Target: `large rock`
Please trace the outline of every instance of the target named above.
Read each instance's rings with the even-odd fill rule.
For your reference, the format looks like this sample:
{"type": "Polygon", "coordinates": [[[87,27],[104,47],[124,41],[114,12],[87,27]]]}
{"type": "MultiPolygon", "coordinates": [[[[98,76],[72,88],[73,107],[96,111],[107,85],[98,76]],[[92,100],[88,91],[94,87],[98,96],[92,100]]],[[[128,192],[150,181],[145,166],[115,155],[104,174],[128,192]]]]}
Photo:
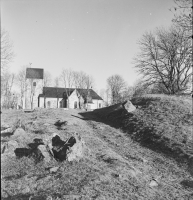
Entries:
{"type": "Polygon", "coordinates": [[[102,117],[103,118],[107,119],[109,118],[117,112],[121,111],[120,112],[119,115],[121,112],[124,113],[132,112],[137,108],[128,100],[126,101],[122,103],[118,103],[107,107],[97,109],[96,108],[93,112],[102,117]]]}
{"type": "MultiPolygon", "coordinates": [[[[43,147],[42,151],[42,155],[44,151],[47,155],[46,156],[50,157],[51,156],[50,158],[54,157],[57,161],[62,161],[66,160],[70,161],[75,160],[79,160],[83,155],[83,149],[84,143],[81,138],[78,134],[76,134],[65,141],[63,141],[57,133],[53,133],[51,137],[45,137],[43,141],[44,141],[45,147],[43,147]],[[49,156],[47,153],[48,152],[49,153],[49,156]],[[48,151],[46,152],[46,150],[48,151]],[[45,148],[46,146],[46,149],[45,148]]],[[[48,157],[48,161],[49,159],[48,157]]]]}
{"type": "Polygon", "coordinates": [[[21,136],[19,137],[23,136],[26,136],[28,134],[21,128],[17,128],[14,132],[14,136],[21,136]]]}
{"type": "Polygon", "coordinates": [[[132,112],[136,110],[136,107],[131,103],[132,102],[128,100],[124,105],[124,106],[127,111],[128,112],[132,112]]]}
{"type": "Polygon", "coordinates": [[[52,138],[56,136],[56,135],[60,137],[57,133],[53,133],[51,136],[45,135],[43,139],[44,144],[49,146],[50,150],[51,149],[53,148],[52,143],[52,138]]]}
{"type": "Polygon", "coordinates": [[[52,158],[50,152],[49,154],[49,149],[44,145],[39,145],[38,148],[41,152],[44,157],[44,161],[47,162],[49,162],[52,158]]]}
{"type": "Polygon", "coordinates": [[[66,142],[60,139],[60,138],[57,134],[56,136],[52,138],[52,146],[59,149],[64,146],[64,145],[66,142]]]}
{"type": "MultiPolygon", "coordinates": [[[[54,158],[59,161],[63,161],[66,160],[67,150],[69,150],[70,145],[73,145],[70,143],[68,144],[66,140],[66,142],[60,139],[60,138],[57,134],[56,136],[52,138],[52,151],[54,155],[54,158]]],[[[74,139],[72,138],[69,139],[70,141],[74,139]]]]}
{"type": "Polygon", "coordinates": [[[10,139],[13,140],[17,141],[20,147],[26,147],[27,144],[31,141],[31,137],[29,133],[25,132],[26,131],[21,128],[17,128],[14,132],[12,136],[11,135],[10,139]]]}
{"type": "Polygon", "coordinates": [[[76,132],[75,137],[76,143],[73,144],[73,146],[71,146],[67,154],[67,159],[68,161],[72,161],[74,160],[78,161],[83,157],[84,153],[84,142],[80,136],[80,134],[79,136],[76,132]]]}

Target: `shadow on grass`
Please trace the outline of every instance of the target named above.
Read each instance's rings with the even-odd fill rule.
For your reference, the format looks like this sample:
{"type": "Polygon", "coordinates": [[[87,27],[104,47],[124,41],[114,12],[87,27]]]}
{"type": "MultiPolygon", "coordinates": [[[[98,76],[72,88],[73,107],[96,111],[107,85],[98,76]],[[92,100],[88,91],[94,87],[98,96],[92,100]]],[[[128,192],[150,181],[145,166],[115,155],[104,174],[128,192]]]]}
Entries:
{"type": "Polygon", "coordinates": [[[105,118],[100,115],[98,111],[96,112],[89,112],[79,113],[85,120],[89,120],[104,123],[114,128],[119,128],[124,132],[128,134],[132,139],[140,144],[140,145],[150,149],[158,153],[160,153],[170,158],[172,158],[176,160],[179,166],[182,166],[187,163],[189,159],[189,155],[184,152],[182,146],[181,146],[177,144],[172,144],[169,138],[156,134],[156,130],[153,128],[146,125],[131,113],[126,113],[124,109],[119,110],[111,113],[105,117],[105,118]]]}
{"type": "Polygon", "coordinates": [[[1,137],[9,137],[13,135],[13,132],[8,132],[7,133],[3,133],[2,132],[1,137]]]}
{"type": "Polygon", "coordinates": [[[64,130],[63,126],[66,126],[67,125],[67,121],[63,121],[57,120],[59,121],[56,121],[54,125],[56,126],[58,130],[64,130]]]}
{"type": "Polygon", "coordinates": [[[188,180],[184,180],[181,182],[181,186],[182,185],[187,188],[193,188],[193,181],[188,180]]]}
{"type": "Polygon", "coordinates": [[[4,198],[3,197],[0,199],[5,200],[17,200],[15,199],[20,200],[29,200],[29,199],[31,195],[29,194],[18,194],[16,195],[11,196],[4,198]]]}

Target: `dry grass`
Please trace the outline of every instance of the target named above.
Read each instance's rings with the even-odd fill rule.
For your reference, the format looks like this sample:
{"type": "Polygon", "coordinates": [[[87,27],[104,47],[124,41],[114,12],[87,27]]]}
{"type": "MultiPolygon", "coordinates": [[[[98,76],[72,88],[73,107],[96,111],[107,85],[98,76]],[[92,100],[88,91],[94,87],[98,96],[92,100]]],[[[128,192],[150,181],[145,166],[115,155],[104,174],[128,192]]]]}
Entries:
{"type": "MultiPolygon", "coordinates": [[[[23,113],[20,111],[3,111],[2,121],[14,126],[16,119],[20,118],[28,134],[28,139],[40,138],[44,139],[50,136],[54,132],[59,134],[63,140],[69,138],[74,132],[78,132],[85,142],[86,146],[83,159],[78,162],[57,162],[52,159],[49,163],[41,162],[37,164],[32,160],[28,158],[17,159],[11,155],[2,155],[1,169],[2,175],[1,179],[2,183],[2,199],[47,199],[51,197],[55,199],[125,199],[189,199],[193,196],[192,189],[182,185],[180,181],[191,180],[191,175],[187,172],[185,167],[180,167],[175,160],[167,157],[135,141],[120,129],[109,126],[106,122],[95,116],[93,112],[89,112],[78,114],[77,110],[70,110],[66,111],[58,109],[44,109],[29,113],[23,113]],[[153,188],[148,185],[153,178],[158,180],[158,187],[153,188]],[[59,167],[58,171],[54,173],[50,173],[48,167],[59,167]],[[59,119],[64,124],[62,129],[54,125],[59,119]]],[[[142,113],[137,111],[134,115],[141,119],[143,123],[142,113]]],[[[117,126],[121,124],[120,118],[117,115],[116,124],[117,126]]],[[[146,113],[145,106],[140,110],[146,113]]],[[[111,119],[116,119],[112,114],[111,119]]],[[[6,138],[8,141],[12,138],[6,138]]],[[[5,138],[0,142],[4,142],[5,138]]]]}
{"type": "Polygon", "coordinates": [[[139,142],[142,145],[169,156],[173,157],[181,163],[186,161],[193,153],[193,135],[192,128],[193,124],[192,105],[191,99],[183,97],[170,96],[162,95],[148,95],[132,99],[132,103],[137,107],[136,111],[132,113],[127,113],[124,109],[120,109],[111,113],[111,114],[106,116],[105,107],[103,111],[98,115],[107,117],[107,121],[116,128],[120,128],[129,134],[134,140],[139,142]]]}

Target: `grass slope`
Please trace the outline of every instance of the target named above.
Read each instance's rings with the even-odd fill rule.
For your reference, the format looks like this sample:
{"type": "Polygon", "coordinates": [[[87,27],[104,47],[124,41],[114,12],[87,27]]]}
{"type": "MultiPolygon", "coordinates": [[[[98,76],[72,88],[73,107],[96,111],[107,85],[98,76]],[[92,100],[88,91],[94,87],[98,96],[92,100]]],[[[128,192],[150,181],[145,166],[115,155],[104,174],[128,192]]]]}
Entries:
{"type": "Polygon", "coordinates": [[[108,108],[104,108],[100,110],[96,110],[97,114],[103,117],[112,125],[117,128],[120,128],[129,134],[134,140],[139,142],[143,146],[153,149],[153,150],[174,158],[181,164],[185,163],[193,153],[193,136],[192,129],[193,123],[192,106],[192,102],[190,98],[186,97],[182,98],[182,97],[171,96],[161,95],[150,95],[146,96],[134,98],[130,101],[138,108],[134,112],[130,113],[127,113],[124,108],[119,109],[115,111],[110,112],[108,108]],[[111,113],[107,115],[105,113],[111,113]]]}
{"type": "MultiPolygon", "coordinates": [[[[14,111],[10,110],[2,112],[2,121],[14,127],[18,119],[21,119],[23,128],[25,126],[26,137],[5,137],[1,138],[1,145],[12,139],[18,141],[18,144],[24,147],[35,138],[40,138],[44,139],[50,137],[54,132],[59,134],[63,140],[69,138],[74,132],[78,132],[85,142],[86,147],[83,159],[78,162],[57,162],[52,159],[49,163],[41,162],[37,164],[30,158],[24,158],[18,159],[13,155],[1,154],[1,195],[3,200],[18,199],[45,200],[51,199],[55,200],[72,199],[82,199],[86,200],[95,199],[142,199],[154,200],[161,199],[166,199],[170,200],[177,199],[191,199],[193,196],[192,188],[188,186],[192,179],[185,167],[177,165],[175,160],[165,156],[155,144],[152,149],[151,142],[146,142],[143,129],[152,131],[147,132],[149,137],[153,135],[156,143],[156,135],[161,135],[160,131],[156,132],[156,127],[160,127],[160,122],[154,121],[156,112],[153,108],[152,114],[148,114],[149,108],[153,103],[154,108],[165,109],[160,106],[161,102],[165,102],[167,99],[155,99],[145,97],[132,100],[137,104],[143,106],[131,114],[126,114],[122,108],[114,112],[110,112],[107,120],[96,116],[95,112],[77,113],[81,111],[71,110],[65,111],[61,109],[47,109],[37,110],[32,113],[24,113],[20,111],[14,111]],[[51,173],[46,169],[49,167],[60,167],[56,172],[51,173]],[[155,178],[158,182],[158,187],[150,187],[150,183],[155,178]],[[126,134],[118,128],[125,129],[126,134]],[[154,124],[153,128],[149,128],[152,123],[154,124]],[[128,133],[133,136],[128,138],[128,133]],[[59,119],[61,123],[57,123],[59,119]]],[[[190,121],[188,116],[189,110],[182,114],[188,118],[182,117],[184,121],[181,125],[185,130],[189,130],[190,121]]],[[[168,137],[171,143],[179,144],[184,144],[183,139],[174,137],[169,138],[166,130],[163,138],[168,137]]],[[[187,156],[191,153],[190,148],[182,146],[187,156]]],[[[186,144],[191,144],[191,140],[187,137],[186,144]]],[[[174,100],[167,100],[173,104],[174,100]]],[[[168,124],[174,123],[172,119],[168,124]]],[[[164,143],[161,139],[159,143],[164,143]]],[[[169,112],[178,112],[173,110],[169,112]]],[[[173,150],[170,154],[173,155],[173,150]]],[[[188,108],[186,104],[183,105],[188,108]]]]}

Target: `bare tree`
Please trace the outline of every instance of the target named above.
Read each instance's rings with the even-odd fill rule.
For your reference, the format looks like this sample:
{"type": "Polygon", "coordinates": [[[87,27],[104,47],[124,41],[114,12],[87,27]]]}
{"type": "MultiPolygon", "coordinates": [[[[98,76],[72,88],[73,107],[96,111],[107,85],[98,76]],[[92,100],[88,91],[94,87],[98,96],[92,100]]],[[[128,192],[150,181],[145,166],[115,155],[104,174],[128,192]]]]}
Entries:
{"type": "Polygon", "coordinates": [[[87,75],[86,73],[82,71],[77,71],[79,72],[75,71],[73,72],[74,84],[75,88],[77,88],[86,89],[87,87],[86,83],[87,75]]]}
{"type": "Polygon", "coordinates": [[[85,78],[85,87],[86,89],[91,88],[95,87],[94,86],[94,78],[90,75],[86,75],[85,78]]]}
{"type": "Polygon", "coordinates": [[[186,32],[187,36],[187,37],[192,38],[192,10],[193,6],[192,5],[192,1],[190,0],[174,0],[176,6],[171,10],[174,14],[174,18],[173,21],[175,24],[176,25],[180,27],[186,32]]]}
{"type": "Polygon", "coordinates": [[[60,81],[59,77],[56,77],[54,80],[54,87],[59,87],[60,85],[60,81]]]}
{"type": "Polygon", "coordinates": [[[139,42],[141,52],[136,56],[135,61],[135,67],[139,70],[137,71],[143,75],[144,84],[147,86],[152,85],[162,85],[169,94],[173,94],[187,90],[190,82],[191,74],[191,56],[190,58],[191,50],[191,45],[188,40],[184,35],[185,33],[183,29],[173,27],[168,30],[158,29],[155,34],[149,33],[144,34],[139,42]]]}
{"type": "Polygon", "coordinates": [[[111,102],[110,103],[111,99],[110,95],[111,97],[110,90],[108,87],[105,91],[105,95],[106,103],[105,101],[106,106],[109,106],[111,102]]]}
{"type": "Polygon", "coordinates": [[[44,73],[44,77],[43,82],[44,87],[48,87],[52,85],[52,77],[49,71],[45,71],[44,73]]]}
{"type": "Polygon", "coordinates": [[[15,74],[7,72],[6,72],[2,78],[4,79],[2,80],[1,81],[1,107],[6,108],[6,109],[11,107],[11,100],[13,99],[12,96],[13,95],[12,91],[12,87],[15,80],[15,74]]]}
{"type": "MultiPolygon", "coordinates": [[[[61,81],[62,81],[66,91],[67,99],[68,99],[70,95],[70,90],[71,92],[70,87],[71,89],[74,85],[74,75],[72,70],[70,69],[63,69],[61,75],[61,81]]],[[[69,101],[67,104],[67,107],[69,107],[69,101]]]]}
{"type": "Polygon", "coordinates": [[[114,75],[110,76],[107,80],[107,85],[110,91],[111,95],[111,103],[114,104],[121,102],[122,98],[122,94],[125,89],[126,85],[126,83],[123,78],[119,75],[115,74],[117,75],[114,75]]]}
{"type": "Polygon", "coordinates": [[[126,101],[127,100],[131,100],[133,96],[134,92],[133,87],[129,86],[127,86],[123,92],[122,95],[122,102],[126,101]]]}
{"type": "Polygon", "coordinates": [[[26,92],[27,92],[29,84],[28,83],[26,80],[26,68],[28,67],[24,66],[23,66],[18,73],[16,77],[16,82],[19,87],[20,91],[19,98],[20,96],[20,103],[22,107],[23,105],[23,104],[26,92]]]}
{"type": "Polygon", "coordinates": [[[13,44],[10,39],[8,32],[4,29],[1,29],[1,69],[2,71],[1,72],[3,76],[7,68],[9,63],[12,62],[15,55],[13,51],[13,44]]]}
{"type": "Polygon", "coordinates": [[[139,79],[135,81],[131,89],[132,95],[132,97],[139,97],[145,94],[149,93],[150,90],[148,86],[147,88],[146,86],[142,80],[140,79],[139,79]]]}
{"type": "Polygon", "coordinates": [[[100,92],[100,96],[104,101],[105,99],[105,89],[101,89],[100,92]]]}

